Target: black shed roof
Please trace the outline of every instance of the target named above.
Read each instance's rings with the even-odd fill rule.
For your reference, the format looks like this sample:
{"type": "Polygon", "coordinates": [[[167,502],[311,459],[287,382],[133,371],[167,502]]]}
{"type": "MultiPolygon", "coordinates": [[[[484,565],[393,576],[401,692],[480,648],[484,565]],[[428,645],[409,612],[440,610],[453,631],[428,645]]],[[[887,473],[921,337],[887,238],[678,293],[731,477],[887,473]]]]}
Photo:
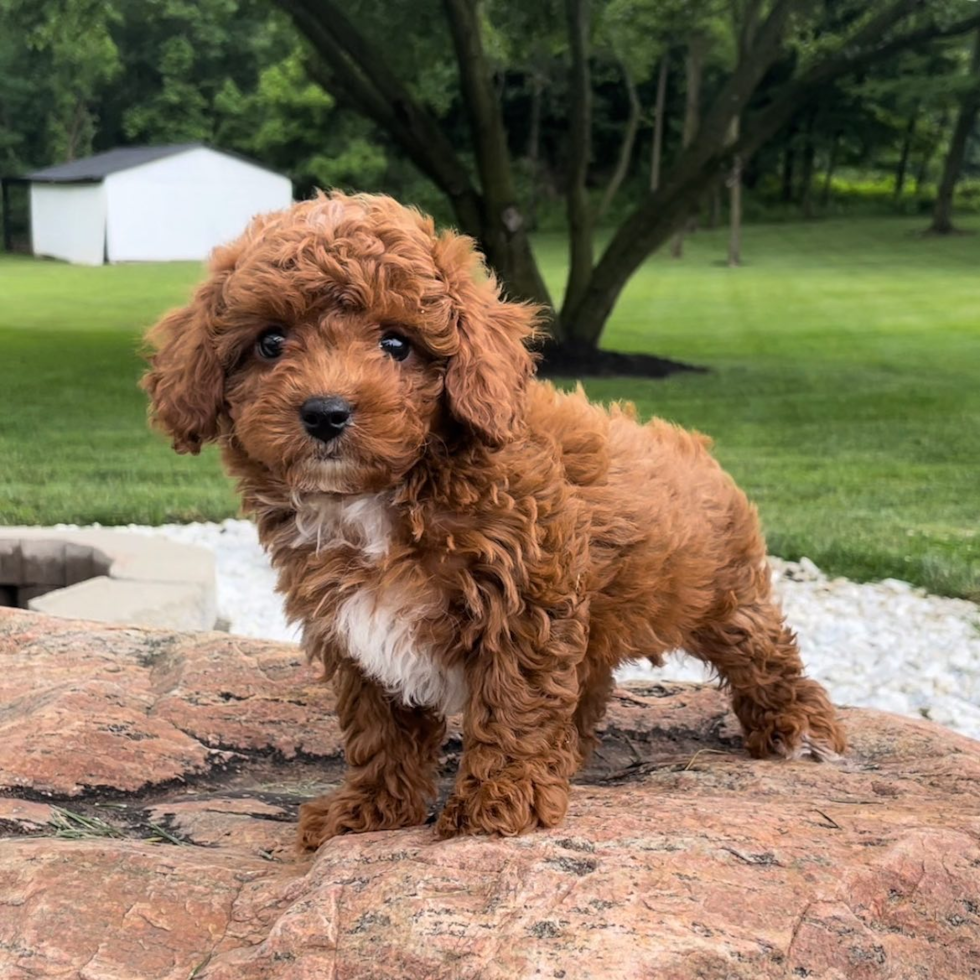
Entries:
{"type": "Polygon", "coordinates": [[[41,183],[75,183],[98,182],[111,174],[204,146],[201,142],[157,146],[120,148],[75,161],[46,168],[24,175],[24,180],[41,183]]]}
{"type": "Polygon", "coordinates": [[[3,178],[12,183],[98,183],[109,175],[191,150],[203,148],[241,161],[263,170],[283,176],[265,165],[233,151],[217,149],[202,141],[170,145],[120,148],[75,161],[38,170],[16,178],[3,178]]]}

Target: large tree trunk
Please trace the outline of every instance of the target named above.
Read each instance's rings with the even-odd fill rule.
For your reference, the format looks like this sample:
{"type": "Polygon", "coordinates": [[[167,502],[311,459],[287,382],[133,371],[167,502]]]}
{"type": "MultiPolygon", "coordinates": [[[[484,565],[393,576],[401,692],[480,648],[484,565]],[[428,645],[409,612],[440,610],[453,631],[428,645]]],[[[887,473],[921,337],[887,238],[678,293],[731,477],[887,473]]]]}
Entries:
{"type": "MultiPolygon", "coordinates": [[[[703,75],[704,61],[707,49],[707,38],[699,32],[693,35],[689,41],[686,59],[686,92],[684,124],[682,134],[682,150],[687,149],[696,138],[700,124],[701,87],[703,75]]],[[[682,258],[686,228],[681,228],[676,234],[672,243],[671,253],[674,258],[682,258]]],[[[692,202],[692,211],[697,202],[692,202]]]]}
{"type": "MultiPolygon", "coordinates": [[[[742,113],[761,80],[783,50],[781,40],[787,19],[796,6],[791,0],[776,0],[757,30],[750,53],[727,80],[702,121],[698,136],[688,149],[682,152],[656,193],[648,195],[618,229],[600,257],[579,306],[563,312],[563,318],[577,337],[596,342],[625,284],[648,256],[666,242],[681,226],[705,191],[714,183],[727,157],[726,140],[732,120],[742,113]]],[[[980,13],[940,26],[929,24],[894,33],[893,28],[910,12],[906,0],[897,0],[863,23],[842,47],[841,53],[812,66],[784,86],[772,100],[743,123],[742,134],[735,149],[746,160],[784,128],[820,87],[870,65],[879,63],[899,52],[938,37],[959,36],[980,26],[980,13]]]]}
{"type": "Polygon", "coordinates": [[[661,59],[658,75],[654,112],[653,127],[653,141],[651,163],[650,186],[651,193],[657,191],[660,185],[663,149],[664,118],[669,66],[668,53],[665,51],[661,59]]]}
{"type": "Polygon", "coordinates": [[[776,0],[755,34],[751,49],[722,87],[708,112],[702,117],[696,138],[680,155],[658,192],[647,196],[619,228],[601,255],[579,304],[574,309],[563,309],[563,323],[576,337],[595,345],[620,292],[641,263],[679,230],[735,152],[747,158],[785,126],[801,103],[796,92],[811,92],[811,77],[801,76],[798,89],[788,98],[773,101],[741,138],[736,148],[728,147],[732,121],[740,116],[754,91],[779,54],[786,21],[794,7],[793,0],[776,0]]]}
{"type": "Polygon", "coordinates": [[[910,154],[919,114],[919,107],[917,103],[909,116],[904,132],[899,160],[896,168],[894,194],[896,201],[900,199],[903,192],[906,179],[910,154]]]}
{"type": "Polygon", "coordinates": [[[975,125],[980,107],[980,31],[975,38],[970,69],[972,83],[967,92],[963,95],[941,178],[930,231],[937,234],[949,234],[953,231],[952,210],[955,187],[961,173],[969,138],[975,125]]]}

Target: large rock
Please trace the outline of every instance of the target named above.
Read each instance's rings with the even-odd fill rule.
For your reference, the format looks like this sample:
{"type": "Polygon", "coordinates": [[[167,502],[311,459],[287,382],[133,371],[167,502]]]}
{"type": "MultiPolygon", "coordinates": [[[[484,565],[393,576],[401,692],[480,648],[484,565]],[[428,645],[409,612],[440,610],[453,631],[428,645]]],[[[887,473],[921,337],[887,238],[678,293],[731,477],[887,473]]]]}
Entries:
{"type": "MultiPolygon", "coordinates": [[[[724,697],[712,689],[675,685],[620,690],[611,704],[600,753],[576,786],[565,826],[514,840],[466,839],[438,842],[429,827],[331,840],[315,857],[295,860],[291,848],[297,803],[334,785],[343,771],[331,693],[291,647],[214,634],[180,634],[98,626],[0,609],[0,963],[2,980],[55,977],[89,980],[294,980],[443,980],[706,978],[712,980],[783,978],[967,978],[980,976],[980,745],[933,725],[866,711],[846,711],[853,749],[845,765],[755,762],[745,757],[724,697]]],[[[460,740],[453,733],[445,749],[447,785],[460,740]]]]}

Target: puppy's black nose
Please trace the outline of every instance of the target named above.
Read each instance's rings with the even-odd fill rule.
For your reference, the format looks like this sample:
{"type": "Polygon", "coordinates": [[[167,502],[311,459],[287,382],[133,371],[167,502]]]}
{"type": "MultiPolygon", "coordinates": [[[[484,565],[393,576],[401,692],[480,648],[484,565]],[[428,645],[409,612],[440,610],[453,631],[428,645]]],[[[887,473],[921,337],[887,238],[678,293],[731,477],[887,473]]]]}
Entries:
{"type": "Polygon", "coordinates": [[[307,432],[312,436],[324,442],[328,442],[339,436],[350,423],[353,413],[352,406],[343,398],[334,396],[330,397],[316,397],[308,399],[300,408],[300,418],[307,432]]]}

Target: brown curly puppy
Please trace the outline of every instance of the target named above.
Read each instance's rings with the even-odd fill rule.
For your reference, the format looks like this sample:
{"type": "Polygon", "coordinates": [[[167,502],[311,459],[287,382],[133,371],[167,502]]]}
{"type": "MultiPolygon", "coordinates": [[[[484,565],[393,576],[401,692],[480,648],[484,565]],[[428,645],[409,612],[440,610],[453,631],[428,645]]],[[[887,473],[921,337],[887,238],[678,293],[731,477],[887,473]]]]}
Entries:
{"type": "Polygon", "coordinates": [[[619,663],[682,648],[709,663],[729,688],[752,755],[829,757],[844,750],[844,738],[823,688],[805,676],[796,644],[771,596],[765,548],[753,507],[709,455],[705,439],[659,420],[640,426],[630,406],[602,408],[536,380],[525,342],[534,332],[536,309],[504,300],[468,238],[434,232],[432,220],[385,197],[332,194],[257,219],[238,241],[214,253],[210,275],[189,306],[166,316],[148,335],[154,352],[145,382],[156,420],[183,453],[216,439],[279,576],[288,616],[302,623],[304,648],[334,678],[349,769],[343,788],[302,808],[299,840],[311,849],[337,834],[421,824],[434,795],[434,771],[448,713],[463,712],[465,746],[455,788],[436,825],[439,834],[490,833],[509,835],[560,822],[567,808],[570,777],[588,753],[619,663]]]}

